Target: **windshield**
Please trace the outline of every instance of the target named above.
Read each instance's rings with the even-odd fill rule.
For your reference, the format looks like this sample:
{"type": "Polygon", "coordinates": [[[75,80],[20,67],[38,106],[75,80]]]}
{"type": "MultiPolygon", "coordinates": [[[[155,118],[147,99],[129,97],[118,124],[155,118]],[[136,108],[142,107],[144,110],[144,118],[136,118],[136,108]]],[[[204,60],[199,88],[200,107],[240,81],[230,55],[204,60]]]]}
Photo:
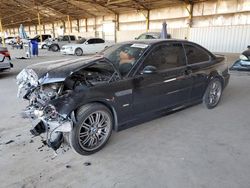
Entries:
{"type": "Polygon", "coordinates": [[[125,44],[117,44],[110,47],[102,51],[102,55],[113,63],[119,70],[122,76],[126,76],[132,68],[133,66],[138,60],[149,46],[148,44],[138,43],[127,43],[125,44]]]}

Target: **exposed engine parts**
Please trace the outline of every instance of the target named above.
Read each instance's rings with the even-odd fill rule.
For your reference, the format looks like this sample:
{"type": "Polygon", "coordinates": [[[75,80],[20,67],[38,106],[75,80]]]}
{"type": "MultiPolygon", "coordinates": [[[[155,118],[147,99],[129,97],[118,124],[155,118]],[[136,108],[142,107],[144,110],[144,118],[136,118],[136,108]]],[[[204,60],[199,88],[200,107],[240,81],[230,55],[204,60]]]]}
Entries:
{"type": "Polygon", "coordinates": [[[50,103],[56,100],[63,96],[67,96],[67,94],[71,91],[79,92],[99,84],[113,81],[119,78],[119,74],[112,69],[112,70],[106,65],[94,64],[90,66],[79,70],[62,79],[61,78],[50,81],[48,72],[45,76],[39,78],[35,71],[31,69],[25,69],[19,73],[17,77],[18,91],[18,96],[29,101],[29,104],[23,112],[22,114],[23,118],[29,118],[32,122],[33,126],[30,132],[35,136],[41,135],[41,134],[45,135],[46,143],[47,145],[55,150],[59,148],[64,141],[63,133],[66,133],[71,131],[73,127],[73,121],[71,118],[70,114],[60,114],[54,105],[50,103]]]}

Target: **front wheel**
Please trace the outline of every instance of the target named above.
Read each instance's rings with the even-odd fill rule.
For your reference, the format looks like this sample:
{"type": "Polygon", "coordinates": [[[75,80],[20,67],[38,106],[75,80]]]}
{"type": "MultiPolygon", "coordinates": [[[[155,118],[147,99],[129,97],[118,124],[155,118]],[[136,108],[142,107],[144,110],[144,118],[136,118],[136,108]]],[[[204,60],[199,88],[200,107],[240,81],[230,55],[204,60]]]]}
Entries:
{"type": "Polygon", "coordinates": [[[102,149],[107,142],[110,137],[112,132],[113,122],[113,118],[111,113],[109,109],[104,106],[100,104],[92,103],[94,104],[89,104],[85,105],[79,109],[76,116],[77,122],[73,128],[69,135],[69,141],[72,149],[79,154],[84,155],[89,155],[94,153],[102,149]]]}
{"type": "Polygon", "coordinates": [[[209,109],[211,109],[217,106],[220,100],[222,93],[222,85],[221,81],[217,78],[216,78],[212,80],[211,80],[207,88],[203,97],[203,104],[209,109]]]}
{"type": "Polygon", "coordinates": [[[83,52],[81,48],[77,48],[75,51],[75,55],[78,56],[82,56],[83,54],[83,52]]]}

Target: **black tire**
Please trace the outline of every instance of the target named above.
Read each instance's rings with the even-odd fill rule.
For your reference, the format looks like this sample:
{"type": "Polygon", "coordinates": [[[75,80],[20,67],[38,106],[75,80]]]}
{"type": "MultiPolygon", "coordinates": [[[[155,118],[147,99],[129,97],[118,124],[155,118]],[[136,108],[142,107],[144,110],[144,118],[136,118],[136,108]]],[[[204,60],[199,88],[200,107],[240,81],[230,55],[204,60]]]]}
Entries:
{"type": "Polygon", "coordinates": [[[60,50],[59,46],[55,44],[53,45],[51,45],[50,49],[52,50],[50,51],[56,52],[60,50]]]}
{"type": "Polygon", "coordinates": [[[72,130],[69,134],[69,140],[71,148],[77,153],[81,155],[89,155],[94,153],[102,149],[105,145],[109,139],[112,133],[113,123],[113,118],[112,114],[108,108],[103,105],[97,103],[88,104],[83,106],[77,111],[76,116],[77,122],[74,126],[72,130]],[[99,116],[97,115],[99,112],[99,116]]]}
{"type": "Polygon", "coordinates": [[[222,93],[223,89],[221,80],[219,78],[215,78],[211,80],[208,85],[203,97],[203,104],[204,104],[206,108],[211,109],[217,106],[221,98],[222,93]]]}
{"type": "Polygon", "coordinates": [[[83,54],[83,50],[81,48],[77,48],[75,51],[75,55],[78,56],[82,56],[83,54]]]}

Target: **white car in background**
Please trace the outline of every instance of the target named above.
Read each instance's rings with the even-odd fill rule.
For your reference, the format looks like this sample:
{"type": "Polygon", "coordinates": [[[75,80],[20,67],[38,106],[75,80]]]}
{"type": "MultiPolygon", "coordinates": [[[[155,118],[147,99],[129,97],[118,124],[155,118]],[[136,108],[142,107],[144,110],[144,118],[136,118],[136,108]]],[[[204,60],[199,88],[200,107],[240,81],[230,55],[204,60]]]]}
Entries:
{"type": "Polygon", "coordinates": [[[75,55],[80,56],[86,54],[93,54],[97,53],[110,46],[114,44],[114,42],[106,41],[100,38],[89,38],[85,40],[84,41],[83,39],[81,44],[77,44],[73,43],[62,46],[61,50],[61,54],[66,55],[75,55]]]}

